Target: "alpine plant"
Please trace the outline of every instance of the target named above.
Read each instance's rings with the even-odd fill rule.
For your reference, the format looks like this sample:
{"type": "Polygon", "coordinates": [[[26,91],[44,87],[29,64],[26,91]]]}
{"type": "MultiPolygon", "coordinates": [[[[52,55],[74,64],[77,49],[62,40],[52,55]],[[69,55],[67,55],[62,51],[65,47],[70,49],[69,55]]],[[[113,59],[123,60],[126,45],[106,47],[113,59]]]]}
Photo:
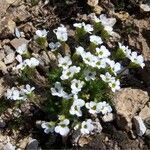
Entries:
{"type": "MultiPolygon", "coordinates": [[[[143,57],[136,52],[132,51],[128,46],[124,46],[121,42],[116,43],[115,48],[110,48],[108,44],[109,38],[115,36],[115,32],[112,30],[116,22],[116,18],[107,18],[106,14],[101,14],[98,18],[95,14],[89,15],[89,22],[73,23],[74,35],[70,37],[68,33],[68,29],[62,24],[57,28],[53,30],[54,35],[56,40],[48,42],[47,37],[48,31],[44,30],[36,30],[35,40],[47,54],[50,50],[57,59],[57,66],[51,66],[49,70],[49,76],[48,80],[50,81],[48,92],[51,95],[47,98],[50,103],[50,115],[56,116],[52,120],[43,122],[41,126],[46,134],[54,132],[63,136],[67,136],[73,130],[80,130],[81,134],[92,134],[96,132],[100,132],[102,129],[100,122],[108,116],[113,114],[113,108],[111,104],[112,94],[121,89],[121,76],[125,70],[132,68],[143,67],[145,66],[143,57]],[[122,63],[125,61],[129,63],[122,63]]],[[[34,69],[40,65],[40,61],[29,53],[26,43],[16,49],[17,56],[16,57],[17,65],[13,69],[18,71],[20,73],[28,72],[29,69],[34,69]]],[[[24,89],[18,89],[14,87],[6,91],[6,98],[12,100],[26,100],[28,95],[37,89],[27,84],[24,89]]]]}

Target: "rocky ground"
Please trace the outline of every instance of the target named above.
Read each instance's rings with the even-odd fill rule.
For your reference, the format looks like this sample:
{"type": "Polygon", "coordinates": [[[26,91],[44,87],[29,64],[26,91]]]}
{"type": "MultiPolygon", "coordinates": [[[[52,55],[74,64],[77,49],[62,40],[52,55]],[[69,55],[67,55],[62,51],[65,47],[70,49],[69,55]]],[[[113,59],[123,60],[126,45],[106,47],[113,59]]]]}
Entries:
{"type": "MultiPolygon", "coordinates": [[[[0,149],[11,150],[18,149],[46,149],[59,148],[92,149],[150,149],[150,69],[150,2],[145,0],[123,0],[119,1],[111,0],[82,0],[84,1],[76,0],[65,1],[57,0],[47,0],[43,1],[39,0],[0,0],[0,80],[0,149]],[[38,29],[44,28],[51,31],[61,23],[65,24],[69,28],[72,24],[74,22],[81,19],[86,20],[87,14],[94,12],[97,14],[105,13],[118,19],[114,30],[119,34],[117,38],[110,41],[110,46],[114,42],[120,40],[122,41],[134,49],[142,53],[145,59],[145,63],[146,65],[144,69],[131,70],[131,74],[124,77],[124,83],[122,83],[122,90],[116,93],[114,97],[113,103],[115,107],[115,114],[113,117],[113,121],[103,125],[103,130],[101,134],[85,137],[78,137],[78,133],[74,133],[71,137],[66,140],[57,135],[45,135],[40,127],[41,121],[48,117],[43,110],[44,95],[42,95],[46,81],[40,69],[35,75],[36,84],[39,89],[38,93],[39,99],[36,100],[36,103],[30,102],[21,104],[20,110],[16,110],[14,105],[5,100],[3,96],[7,88],[11,85],[15,85],[16,80],[11,71],[11,67],[15,65],[15,49],[24,43],[28,43],[29,45],[30,51],[34,52],[36,57],[41,56],[43,64],[47,66],[49,62],[46,54],[40,52],[40,49],[37,44],[32,41],[35,31],[38,29]],[[44,86],[38,86],[42,84],[44,86]],[[15,117],[19,115],[21,117],[15,117]]],[[[51,34],[49,36],[49,42],[52,39],[51,34]]],[[[52,57],[50,61],[54,61],[52,57]]]]}

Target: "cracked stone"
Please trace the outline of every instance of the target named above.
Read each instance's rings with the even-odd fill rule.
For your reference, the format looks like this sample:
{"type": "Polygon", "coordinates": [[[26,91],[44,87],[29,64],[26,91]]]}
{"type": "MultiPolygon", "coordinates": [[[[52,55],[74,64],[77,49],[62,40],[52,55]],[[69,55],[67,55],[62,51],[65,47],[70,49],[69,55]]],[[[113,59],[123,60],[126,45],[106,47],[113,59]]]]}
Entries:
{"type": "Polygon", "coordinates": [[[148,101],[149,99],[148,92],[138,89],[127,88],[123,88],[121,91],[117,92],[114,98],[114,106],[116,107],[117,117],[117,123],[120,128],[125,129],[128,131],[132,128],[132,123],[131,121],[133,117],[134,117],[136,113],[142,109],[148,101]]]}

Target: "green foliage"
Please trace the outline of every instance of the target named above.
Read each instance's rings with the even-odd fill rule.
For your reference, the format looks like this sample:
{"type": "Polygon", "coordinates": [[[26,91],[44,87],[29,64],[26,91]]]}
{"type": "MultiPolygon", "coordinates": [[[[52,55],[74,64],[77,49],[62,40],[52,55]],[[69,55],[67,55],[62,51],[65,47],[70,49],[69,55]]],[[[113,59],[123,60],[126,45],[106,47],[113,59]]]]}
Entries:
{"type": "Polygon", "coordinates": [[[77,28],[75,34],[76,32],[76,36],[75,36],[77,41],[81,41],[80,42],[84,41],[84,37],[86,34],[85,30],[82,28],[77,28]]]}
{"type": "Polygon", "coordinates": [[[107,31],[103,30],[101,32],[101,36],[103,40],[107,40],[111,37],[110,36],[107,31]]]}
{"type": "Polygon", "coordinates": [[[36,40],[36,42],[40,45],[38,46],[42,46],[40,47],[44,49],[46,45],[47,41],[46,38],[42,37],[38,37],[36,40]]]}
{"type": "Polygon", "coordinates": [[[102,31],[103,29],[104,31],[104,28],[100,22],[96,22],[93,24],[94,28],[94,32],[97,33],[102,31]]]}
{"type": "Polygon", "coordinates": [[[120,49],[118,48],[115,54],[115,58],[120,60],[126,58],[126,56],[122,50],[123,49],[120,49]]]}
{"type": "Polygon", "coordinates": [[[97,102],[99,102],[103,100],[107,100],[109,96],[108,97],[109,93],[108,95],[105,94],[109,91],[107,91],[108,87],[106,83],[101,80],[97,79],[93,81],[91,85],[90,82],[88,86],[90,95],[90,100],[97,102]]]}
{"type": "Polygon", "coordinates": [[[124,9],[126,5],[125,0],[116,0],[115,4],[115,8],[118,10],[123,10],[124,9]]]}
{"type": "Polygon", "coordinates": [[[60,80],[61,70],[62,69],[55,68],[53,70],[52,68],[48,74],[48,79],[51,84],[55,83],[55,81],[59,81],[60,80]]]}
{"type": "Polygon", "coordinates": [[[22,116],[18,117],[17,119],[17,117],[12,120],[8,125],[10,129],[17,131],[18,131],[19,128],[24,126],[26,122],[26,119],[22,116]]]}
{"type": "Polygon", "coordinates": [[[31,0],[31,4],[32,6],[39,5],[37,4],[41,1],[39,0],[31,0]]]}
{"type": "Polygon", "coordinates": [[[6,109],[10,107],[10,102],[3,98],[1,98],[0,101],[1,105],[0,103],[0,115],[4,112],[6,111],[4,110],[8,110],[6,109]]]}

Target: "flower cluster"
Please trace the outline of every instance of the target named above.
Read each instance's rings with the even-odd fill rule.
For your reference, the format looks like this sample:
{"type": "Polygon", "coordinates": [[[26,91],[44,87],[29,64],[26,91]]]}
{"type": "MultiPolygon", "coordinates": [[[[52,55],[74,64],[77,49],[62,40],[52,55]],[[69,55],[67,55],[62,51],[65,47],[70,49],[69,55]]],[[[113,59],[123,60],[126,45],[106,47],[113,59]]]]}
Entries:
{"type": "Polygon", "coordinates": [[[17,55],[16,58],[16,59],[19,63],[14,69],[20,70],[21,69],[22,70],[26,67],[28,66],[29,68],[33,68],[39,65],[39,62],[36,58],[32,57],[29,59],[27,59],[23,60],[21,55],[17,55]]]}
{"type": "Polygon", "coordinates": [[[144,61],[144,59],[142,55],[138,55],[137,52],[132,52],[131,49],[128,48],[128,46],[125,46],[120,43],[118,43],[119,47],[118,49],[118,53],[123,57],[127,57],[129,60],[130,58],[131,64],[129,65],[137,67],[139,66],[143,68],[145,66],[144,61]]]}
{"type": "Polygon", "coordinates": [[[34,68],[39,65],[39,62],[36,58],[32,57],[29,56],[29,53],[27,49],[27,45],[25,44],[23,44],[17,48],[16,51],[18,53],[20,53],[16,56],[16,60],[20,63],[15,67],[14,68],[14,69],[21,70],[22,70],[26,67],[28,66],[30,68],[34,68]],[[25,58],[28,57],[30,58],[23,60],[23,58],[25,58]]]}
{"type": "Polygon", "coordinates": [[[113,35],[114,31],[113,33],[113,27],[116,22],[116,19],[114,18],[107,18],[105,14],[102,14],[98,17],[94,14],[88,16],[92,19],[91,20],[98,24],[99,22],[101,24],[105,31],[108,31],[106,32],[110,35],[113,35]]]}
{"type": "Polygon", "coordinates": [[[136,52],[132,52],[128,47],[123,45],[120,42],[115,55],[109,50],[109,46],[107,44],[107,38],[114,35],[113,27],[116,22],[116,18],[108,18],[103,14],[98,17],[95,15],[91,15],[89,16],[91,20],[92,24],[80,23],[74,23],[73,25],[75,28],[75,42],[76,46],[75,51],[66,55],[61,52],[65,44],[70,45],[67,44],[69,36],[68,35],[67,28],[63,25],[54,30],[54,32],[59,42],[53,43],[52,41],[49,45],[50,49],[55,52],[55,54],[58,59],[58,66],[59,74],[56,75],[57,79],[51,88],[51,95],[60,99],[60,101],[56,104],[60,103],[62,110],[56,122],[47,122],[42,124],[45,133],[54,132],[61,134],[63,136],[68,136],[71,126],[75,130],[80,130],[81,134],[91,134],[98,131],[98,132],[102,130],[100,123],[95,121],[92,116],[99,118],[103,120],[109,121],[108,116],[112,117],[113,110],[111,106],[108,102],[110,93],[120,90],[121,86],[119,77],[124,70],[131,67],[131,66],[144,67],[144,61],[142,56],[137,54],[136,52]],[[128,66],[121,65],[124,59],[129,59],[130,61],[128,66]],[[91,118],[86,118],[87,116],[91,116],[91,118]]]}
{"type": "Polygon", "coordinates": [[[31,87],[28,83],[24,88],[18,89],[14,87],[10,88],[12,89],[7,89],[7,91],[5,95],[7,99],[14,100],[14,101],[19,100],[26,100],[30,94],[34,91],[35,87],[31,87]]]}
{"type": "MultiPolygon", "coordinates": [[[[51,64],[43,69],[44,71],[43,76],[45,76],[47,83],[45,90],[44,90],[50,105],[47,106],[50,114],[54,116],[54,119],[49,122],[43,122],[41,126],[44,130],[45,133],[55,132],[63,136],[67,136],[73,128],[75,130],[80,130],[81,134],[92,134],[96,132],[101,132],[102,129],[101,122],[105,120],[109,121],[108,117],[113,117],[113,109],[110,103],[111,97],[115,91],[120,90],[121,86],[120,77],[125,70],[136,67],[143,67],[145,66],[143,57],[134,52],[127,46],[122,45],[120,42],[116,43],[117,47],[111,47],[107,42],[111,36],[114,36],[113,26],[117,23],[115,18],[109,18],[104,14],[102,14],[98,17],[94,14],[89,15],[89,22],[75,23],[73,25],[75,33],[70,39],[68,29],[62,23],[58,28],[54,29],[53,33],[57,39],[57,41],[51,41],[48,43],[47,37],[48,33],[45,29],[36,31],[34,38],[41,49],[41,51],[45,51],[47,58],[51,59],[48,51],[57,58],[56,65],[51,64]]],[[[42,65],[36,70],[35,67],[39,65],[40,55],[39,60],[35,58],[33,54],[28,51],[27,44],[23,44],[16,49],[17,54],[16,59],[19,64],[14,68],[20,71],[23,77],[34,81],[33,71],[37,71],[41,69],[42,65]]],[[[35,88],[27,84],[24,88],[17,88],[13,87],[6,92],[6,98],[12,100],[26,100],[31,94],[35,88]]]]}

